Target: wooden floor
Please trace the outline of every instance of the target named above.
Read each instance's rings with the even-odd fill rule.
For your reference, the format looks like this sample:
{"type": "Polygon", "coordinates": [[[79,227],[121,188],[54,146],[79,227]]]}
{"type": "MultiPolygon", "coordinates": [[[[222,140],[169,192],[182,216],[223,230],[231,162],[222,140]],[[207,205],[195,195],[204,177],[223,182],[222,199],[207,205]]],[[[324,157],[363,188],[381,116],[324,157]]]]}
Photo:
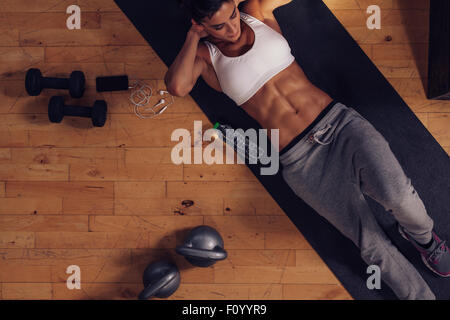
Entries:
{"type": "MultiPolygon", "coordinates": [[[[141,274],[148,263],[163,258],[172,258],[181,269],[182,285],[170,299],[352,299],[337,279],[247,168],[243,165],[173,165],[170,160],[171,146],[170,135],[175,128],[193,129],[193,120],[202,120],[205,125],[211,125],[191,97],[176,98],[176,103],[157,119],[140,120],[127,100],[129,93],[96,94],[95,76],[127,74],[133,79],[141,79],[158,89],[164,89],[163,78],[167,68],[112,0],[0,0],[0,299],[135,299],[142,288],[141,274]],[[104,128],[92,128],[89,118],[65,118],[61,124],[49,123],[47,113],[48,98],[61,92],[47,89],[40,97],[29,97],[24,90],[24,74],[29,67],[39,67],[45,75],[66,77],[72,70],[83,70],[88,78],[88,90],[80,101],[67,98],[67,104],[91,105],[95,99],[104,98],[110,107],[107,122],[104,128]],[[193,268],[173,251],[191,227],[206,224],[217,228],[224,238],[229,258],[209,268],[193,268]],[[66,29],[66,7],[76,3],[82,8],[82,30],[72,31],[66,29]],[[68,290],[66,268],[77,264],[81,269],[82,290],[68,290]],[[183,200],[194,200],[194,206],[186,207],[183,200]]],[[[445,150],[450,151],[450,102],[427,100],[425,96],[428,22],[428,0],[325,0],[326,3],[445,150]],[[377,3],[382,9],[382,30],[366,29],[366,7],[377,3]]]]}

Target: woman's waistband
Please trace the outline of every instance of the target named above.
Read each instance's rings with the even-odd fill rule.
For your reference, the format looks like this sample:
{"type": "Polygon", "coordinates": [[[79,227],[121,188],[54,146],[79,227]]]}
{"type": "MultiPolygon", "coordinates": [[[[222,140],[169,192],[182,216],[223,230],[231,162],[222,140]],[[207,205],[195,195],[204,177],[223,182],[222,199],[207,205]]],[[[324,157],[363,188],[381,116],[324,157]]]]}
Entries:
{"type": "Polygon", "coordinates": [[[299,141],[312,129],[313,129],[316,124],[338,103],[338,101],[336,100],[331,101],[328,106],[321,111],[321,112],[309,126],[305,129],[283,148],[279,153],[280,156],[284,154],[290,149],[299,141]]]}

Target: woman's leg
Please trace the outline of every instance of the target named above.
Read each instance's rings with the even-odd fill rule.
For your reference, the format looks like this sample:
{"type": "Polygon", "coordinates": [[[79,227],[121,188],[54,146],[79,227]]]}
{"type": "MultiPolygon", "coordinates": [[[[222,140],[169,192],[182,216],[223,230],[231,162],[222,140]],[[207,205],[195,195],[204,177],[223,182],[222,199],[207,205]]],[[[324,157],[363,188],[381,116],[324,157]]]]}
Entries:
{"type": "Polygon", "coordinates": [[[353,181],[360,186],[362,192],[378,202],[384,207],[386,211],[392,213],[394,217],[411,237],[421,244],[427,244],[432,238],[433,221],[428,214],[423,202],[395,156],[385,138],[366,120],[354,110],[351,111],[357,115],[358,119],[351,124],[358,140],[358,148],[355,154],[353,164],[353,181]]]}
{"type": "Polygon", "coordinates": [[[445,240],[439,238],[433,231],[433,221],[429,216],[422,200],[403,170],[384,137],[367,121],[355,111],[351,110],[359,119],[351,124],[359,141],[353,164],[354,180],[356,184],[360,186],[361,191],[378,202],[393,215],[400,225],[402,231],[420,253],[423,261],[430,270],[439,275],[445,277],[450,277],[450,251],[445,240]],[[365,144],[364,141],[371,141],[365,144]]]}
{"type": "MultiPolygon", "coordinates": [[[[414,267],[395,247],[377,222],[361,191],[360,186],[355,182],[353,168],[356,155],[362,140],[357,136],[361,130],[360,121],[353,110],[341,104],[332,109],[311,131],[314,135],[307,135],[288,151],[280,157],[283,168],[282,174],[286,182],[299,197],[337,228],[341,233],[350,239],[360,248],[362,259],[369,265],[376,265],[380,267],[381,279],[390,286],[399,299],[435,299],[434,295],[424,280],[414,267]]],[[[366,140],[364,143],[371,145],[366,140]]]]}

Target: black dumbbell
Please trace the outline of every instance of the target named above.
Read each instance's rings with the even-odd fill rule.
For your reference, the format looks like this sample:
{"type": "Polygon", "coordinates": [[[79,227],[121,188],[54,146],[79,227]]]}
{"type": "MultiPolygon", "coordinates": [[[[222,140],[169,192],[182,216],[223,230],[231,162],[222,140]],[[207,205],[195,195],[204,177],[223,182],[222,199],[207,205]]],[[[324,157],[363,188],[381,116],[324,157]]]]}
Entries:
{"type": "Polygon", "coordinates": [[[81,98],[85,90],[85,77],[82,71],[73,71],[70,76],[70,78],[57,78],[43,77],[41,71],[38,69],[32,68],[27,71],[25,82],[26,92],[31,96],[38,96],[44,88],[61,89],[68,89],[72,98],[81,98]]]}
{"type": "Polygon", "coordinates": [[[107,113],[107,103],[102,100],[96,100],[93,107],[69,106],[65,105],[63,97],[59,96],[53,96],[50,100],[48,108],[49,121],[57,123],[61,122],[64,116],[68,116],[87,117],[92,119],[93,125],[97,127],[101,127],[105,125],[107,113]]]}

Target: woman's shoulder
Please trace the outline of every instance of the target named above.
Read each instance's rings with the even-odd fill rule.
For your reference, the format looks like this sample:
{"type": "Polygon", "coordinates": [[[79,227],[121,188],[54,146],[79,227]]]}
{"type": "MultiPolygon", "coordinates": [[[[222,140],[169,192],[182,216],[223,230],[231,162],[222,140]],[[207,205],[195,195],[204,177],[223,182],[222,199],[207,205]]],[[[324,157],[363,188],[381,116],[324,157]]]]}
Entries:
{"type": "Polygon", "coordinates": [[[265,20],[276,20],[272,12],[277,8],[289,4],[293,0],[246,0],[248,1],[240,2],[238,7],[240,12],[246,13],[260,21],[265,23],[265,20]]]}
{"type": "Polygon", "coordinates": [[[264,21],[264,15],[262,14],[261,5],[259,0],[255,0],[257,1],[250,1],[242,2],[239,7],[239,11],[241,14],[243,13],[255,18],[260,21],[264,21]]]}
{"type": "Polygon", "coordinates": [[[203,59],[210,65],[212,64],[210,55],[209,50],[205,42],[204,41],[200,41],[197,50],[197,56],[203,59]]]}

